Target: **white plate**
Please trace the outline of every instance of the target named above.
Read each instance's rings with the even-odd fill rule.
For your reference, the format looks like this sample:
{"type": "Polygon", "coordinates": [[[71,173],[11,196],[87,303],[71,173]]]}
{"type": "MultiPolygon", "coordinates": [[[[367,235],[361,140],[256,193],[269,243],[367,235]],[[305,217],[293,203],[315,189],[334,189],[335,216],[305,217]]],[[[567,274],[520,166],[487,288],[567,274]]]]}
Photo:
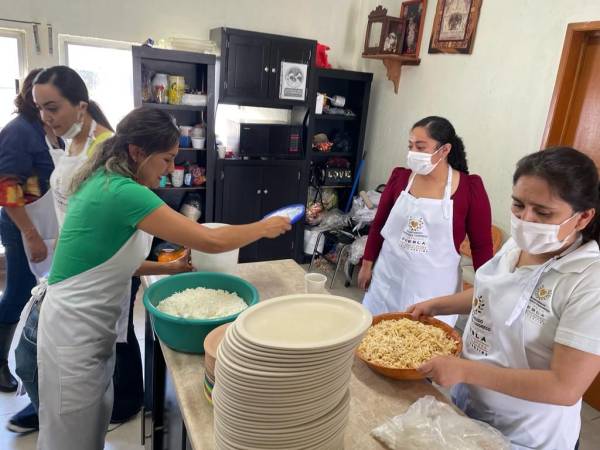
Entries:
{"type": "Polygon", "coordinates": [[[360,337],[371,325],[372,317],[368,310],[356,301],[341,297],[317,294],[301,294],[276,298],[256,304],[241,313],[235,323],[236,330],[242,338],[258,345],[278,349],[307,350],[322,350],[343,345],[360,337]]]}

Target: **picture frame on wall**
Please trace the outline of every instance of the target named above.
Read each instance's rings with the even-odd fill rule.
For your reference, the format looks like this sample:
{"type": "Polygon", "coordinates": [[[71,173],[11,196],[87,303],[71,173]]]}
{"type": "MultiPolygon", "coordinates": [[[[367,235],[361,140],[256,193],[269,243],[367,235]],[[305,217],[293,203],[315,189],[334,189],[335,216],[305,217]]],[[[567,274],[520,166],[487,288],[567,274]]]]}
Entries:
{"type": "Polygon", "coordinates": [[[403,2],[401,7],[400,18],[406,21],[405,30],[405,35],[402,47],[402,55],[409,56],[418,56],[424,25],[424,23],[427,1],[425,0],[410,0],[403,2]]]}
{"type": "Polygon", "coordinates": [[[482,0],[438,0],[429,47],[429,53],[448,53],[471,54],[481,8],[482,0]]]}
{"type": "Polygon", "coordinates": [[[384,42],[383,34],[387,16],[387,9],[380,5],[369,14],[364,46],[363,55],[375,55],[381,53],[384,42]]]}
{"type": "Polygon", "coordinates": [[[399,55],[401,54],[405,37],[406,26],[406,22],[402,19],[391,17],[387,17],[384,26],[384,33],[382,38],[383,42],[380,54],[394,54],[399,55]]]}

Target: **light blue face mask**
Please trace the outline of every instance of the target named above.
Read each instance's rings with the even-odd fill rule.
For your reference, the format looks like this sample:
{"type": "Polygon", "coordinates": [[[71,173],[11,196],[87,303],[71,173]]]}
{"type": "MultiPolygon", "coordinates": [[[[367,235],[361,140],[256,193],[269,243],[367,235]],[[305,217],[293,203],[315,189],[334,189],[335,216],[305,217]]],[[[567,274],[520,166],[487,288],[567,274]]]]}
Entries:
{"type": "MultiPolygon", "coordinates": [[[[66,139],[72,139],[79,135],[83,128],[83,111],[80,111],[79,116],[77,121],[73,123],[67,131],[60,136],[61,138],[66,139]]],[[[84,102],[80,102],[79,108],[81,108],[84,102]]]]}

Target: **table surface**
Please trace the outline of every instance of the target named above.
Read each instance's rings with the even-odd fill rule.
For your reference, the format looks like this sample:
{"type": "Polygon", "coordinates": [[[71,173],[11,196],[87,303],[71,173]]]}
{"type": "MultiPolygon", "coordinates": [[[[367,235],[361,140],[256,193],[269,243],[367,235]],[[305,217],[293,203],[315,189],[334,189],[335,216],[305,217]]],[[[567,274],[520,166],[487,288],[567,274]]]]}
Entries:
{"type": "MultiPolygon", "coordinates": [[[[441,401],[448,402],[441,392],[426,381],[396,381],[377,374],[370,369],[361,361],[356,359],[352,369],[352,375],[350,383],[351,405],[349,420],[345,434],[345,449],[380,450],[385,448],[370,436],[370,431],[388,418],[403,413],[413,402],[426,395],[432,395],[441,401]]],[[[178,401],[191,445],[196,450],[214,449],[213,420],[213,410],[203,395],[204,363],[204,356],[177,352],[160,342],[167,369],[172,377],[178,401]]],[[[261,300],[304,292],[304,271],[294,260],[281,260],[238,265],[238,275],[251,283],[257,288],[261,300]]],[[[162,277],[142,277],[145,287],[162,277]]]]}

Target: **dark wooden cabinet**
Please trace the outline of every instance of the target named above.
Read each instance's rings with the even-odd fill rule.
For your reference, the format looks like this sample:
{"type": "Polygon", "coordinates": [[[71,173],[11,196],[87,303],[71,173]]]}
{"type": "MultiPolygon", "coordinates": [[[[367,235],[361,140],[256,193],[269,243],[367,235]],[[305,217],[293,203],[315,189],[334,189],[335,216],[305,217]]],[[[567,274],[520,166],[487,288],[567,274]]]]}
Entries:
{"type": "MultiPolygon", "coordinates": [[[[245,224],[260,220],[267,214],[277,209],[290,204],[302,202],[300,193],[302,177],[303,162],[273,161],[230,161],[222,160],[218,162],[219,180],[217,187],[217,208],[216,213],[217,221],[230,224],[245,224]]],[[[298,230],[295,226],[293,230],[276,239],[263,239],[240,250],[240,262],[293,258],[298,230]]]]}
{"type": "Polygon", "coordinates": [[[308,83],[316,49],[316,41],[304,39],[225,28],[211,29],[210,38],[220,44],[221,50],[221,61],[219,102],[223,103],[272,107],[287,107],[306,104],[307,96],[302,101],[290,100],[281,100],[279,96],[281,72],[281,62],[288,62],[302,63],[308,66],[306,93],[308,94],[308,83]]]}

